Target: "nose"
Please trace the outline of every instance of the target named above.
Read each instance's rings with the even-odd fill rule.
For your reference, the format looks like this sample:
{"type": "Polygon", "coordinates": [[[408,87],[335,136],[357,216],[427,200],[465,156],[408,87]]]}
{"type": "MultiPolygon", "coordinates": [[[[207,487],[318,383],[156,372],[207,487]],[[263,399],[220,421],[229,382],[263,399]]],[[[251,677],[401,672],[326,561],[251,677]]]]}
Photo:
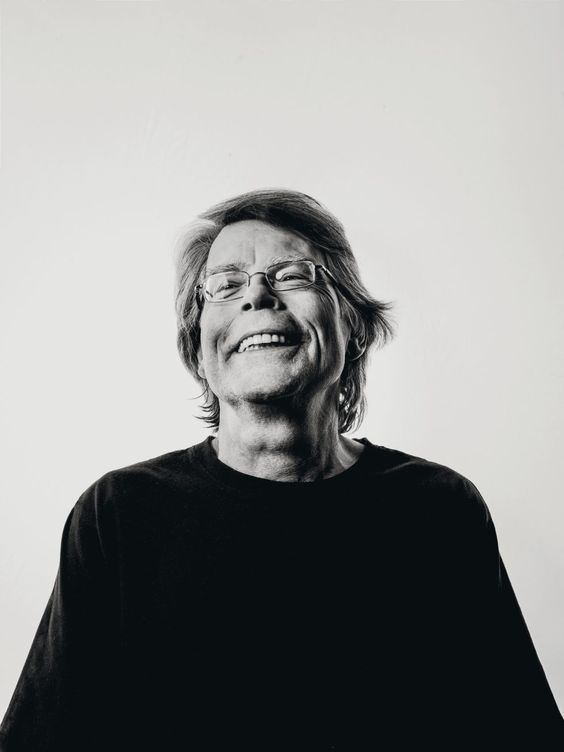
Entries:
{"type": "Polygon", "coordinates": [[[249,283],[246,289],[245,294],[241,301],[243,310],[247,310],[255,308],[276,308],[280,307],[280,301],[274,290],[269,286],[264,272],[256,272],[250,276],[249,283]]]}

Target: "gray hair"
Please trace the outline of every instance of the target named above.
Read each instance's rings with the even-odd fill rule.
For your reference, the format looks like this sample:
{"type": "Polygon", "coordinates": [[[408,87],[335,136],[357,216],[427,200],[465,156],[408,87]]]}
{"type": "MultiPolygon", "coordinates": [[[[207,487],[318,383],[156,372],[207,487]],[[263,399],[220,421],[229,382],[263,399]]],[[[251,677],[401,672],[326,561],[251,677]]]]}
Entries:
{"type": "Polygon", "coordinates": [[[320,203],[306,194],[284,189],[263,189],[242,194],[217,204],[201,214],[190,224],[177,249],[176,270],[176,288],[177,344],[181,359],[192,376],[202,385],[204,401],[200,418],[216,430],[219,425],[220,407],[218,399],[209,388],[207,381],[198,375],[198,350],[200,342],[200,312],[195,287],[202,279],[211,245],[225,226],[244,220],[259,220],[271,225],[291,232],[305,240],[325,255],[327,267],[337,281],[344,313],[356,344],[355,352],[347,352],[341,377],[338,410],[339,432],[344,433],[358,427],[362,421],[366,406],[365,389],[368,352],[373,345],[382,346],[393,337],[393,327],[386,314],[392,308],[391,304],[375,300],[368,292],[361,281],[357,264],[341,223],[320,203]]]}

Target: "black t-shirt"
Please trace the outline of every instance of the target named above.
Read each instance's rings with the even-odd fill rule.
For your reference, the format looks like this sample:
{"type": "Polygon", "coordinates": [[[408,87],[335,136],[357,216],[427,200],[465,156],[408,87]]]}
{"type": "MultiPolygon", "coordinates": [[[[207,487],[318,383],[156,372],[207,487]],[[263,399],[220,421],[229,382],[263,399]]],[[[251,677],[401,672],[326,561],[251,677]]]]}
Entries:
{"type": "Polygon", "coordinates": [[[494,526],[482,497],[471,482],[450,468],[361,440],[366,447],[355,464],[339,475],[312,482],[276,482],[243,474],[218,461],[210,437],[198,445],[108,473],[92,485],[78,500],[65,524],[57,581],[1,729],[1,751],[110,750],[361,750],[564,749],[563,725],[500,558],[494,526]]]}

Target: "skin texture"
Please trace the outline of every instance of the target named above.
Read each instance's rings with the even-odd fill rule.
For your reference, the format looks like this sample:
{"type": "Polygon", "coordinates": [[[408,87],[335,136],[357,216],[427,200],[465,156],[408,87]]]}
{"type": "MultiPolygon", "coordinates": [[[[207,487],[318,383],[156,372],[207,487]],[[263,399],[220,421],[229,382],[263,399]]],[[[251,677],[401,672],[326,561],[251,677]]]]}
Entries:
{"type": "MultiPolygon", "coordinates": [[[[355,462],[364,446],[338,434],[338,404],[339,382],[351,333],[341,310],[338,294],[328,278],[321,270],[318,283],[306,289],[278,292],[271,290],[262,274],[253,276],[241,299],[219,303],[204,302],[200,323],[199,373],[220,401],[220,424],[213,444],[220,460],[238,471],[254,476],[283,481],[311,481],[340,473],[355,462]],[[263,331],[284,331],[297,341],[296,345],[237,353],[238,344],[247,335],[263,331]]],[[[222,230],[211,247],[206,267],[207,271],[223,264],[235,263],[250,274],[264,271],[268,265],[287,256],[306,258],[318,263],[325,263],[323,256],[306,241],[290,232],[259,221],[249,220],[229,225],[222,230]]]]}

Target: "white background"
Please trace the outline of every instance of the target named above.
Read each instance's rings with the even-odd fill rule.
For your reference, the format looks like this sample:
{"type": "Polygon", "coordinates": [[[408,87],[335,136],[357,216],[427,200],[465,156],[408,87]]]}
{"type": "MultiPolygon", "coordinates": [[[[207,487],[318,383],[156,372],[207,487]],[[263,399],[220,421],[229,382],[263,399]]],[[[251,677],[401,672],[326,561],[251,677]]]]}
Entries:
{"type": "Polygon", "coordinates": [[[225,2],[12,0],[1,4],[1,301],[1,534],[0,712],[6,708],[53,584],[63,523],[79,494],[105,471],[195,443],[209,433],[195,416],[198,390],[176,356],[171,251],[180,228],[208,205],[239,192],[269,185],[296,188],[317,197],[344,222],[368,287],[379,298],[395,301],[396,341],[372,356],[368,387],[369,413],[358,435],[451,466],[475,482],[492,510],[503,555],[536,646],[560,706],[564,707],[564,572],[562,484],[564,405],[564,252],[564,8],[562,2],[303,2],[229,0],[225,2]]]}

